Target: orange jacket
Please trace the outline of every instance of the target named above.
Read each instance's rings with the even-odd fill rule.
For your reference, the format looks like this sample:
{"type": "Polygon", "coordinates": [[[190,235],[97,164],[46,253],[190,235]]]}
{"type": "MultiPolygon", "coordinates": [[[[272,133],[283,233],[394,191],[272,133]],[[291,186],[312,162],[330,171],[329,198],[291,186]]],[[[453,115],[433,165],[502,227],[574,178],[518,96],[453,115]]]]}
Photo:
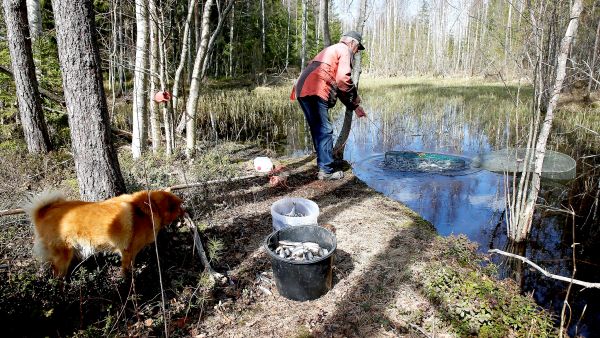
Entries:
{"type": "Polygon", "coordinates": [[[316,95],[325,100],[330,108],[336,104],[338,95],[342,102],[348,109],[353,110],[359,105],[360,99],[357,93],[357,89],[351,78],[351,74],[353,66],[353,55],[351,50],[345,43],[341,42],[325,48],[316,56],[302,72],[292,91],[290,99],[294,100],[297,97],[303,97],[316,95]]]}

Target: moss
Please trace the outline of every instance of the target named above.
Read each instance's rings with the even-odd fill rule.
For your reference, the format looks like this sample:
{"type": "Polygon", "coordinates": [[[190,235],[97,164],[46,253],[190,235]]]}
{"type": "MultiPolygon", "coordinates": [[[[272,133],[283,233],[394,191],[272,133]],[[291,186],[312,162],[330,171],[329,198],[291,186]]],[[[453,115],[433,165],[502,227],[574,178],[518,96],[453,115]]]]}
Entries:
{"type": "Polygon", "coordinates": [[[439,240],[443,248],[442,252],[443,260],[430,263],[422,274],[425,294],[443,309],[447,318],[457,330],[460,335],[465,336],[476,334],[481,337],[531,336],[540,337],[547,337],[555,335],[552,318],[546,311],[537,306],[532,298],[520,295],[517,288],[510,282],[499,282],[489,273],[494,270],[481,265],[482,258],[476,254],[473,246],[464,238],[445,238],[439,240]]]}

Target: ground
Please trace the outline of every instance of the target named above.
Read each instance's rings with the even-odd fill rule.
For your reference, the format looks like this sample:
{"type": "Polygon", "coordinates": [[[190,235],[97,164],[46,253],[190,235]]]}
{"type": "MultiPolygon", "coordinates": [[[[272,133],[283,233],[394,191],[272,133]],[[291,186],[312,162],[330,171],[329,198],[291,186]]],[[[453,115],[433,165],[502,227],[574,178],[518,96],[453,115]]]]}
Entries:
{"type": "MultiPolygon", "coordinates": [[[[134,279],[119,277],[117,257],[99,255],[78,265],[66,280],[57,280],[33,263],[29,249],[32,243],[31,228],[26,219],[17,217],[6,218],[1,221],[7,230],[0,237],[0,279],[8,281],[0,287],[0,323],[8,327],[8,334],[66,336],[165,335],[165,329],[173,336],[224,337],[416,337],[449,337],[475,335],[490,337],[523,336],[525,328],[544,336],[553,330],[547,326],[549,316],[537,308],[530,298],[520,296],[512,283],[493,280],[483,259],[475,254],[473,245],[463,238],[444,239],[438,236],[432,226],[406,207],[372,190],[347,171],[344,180],[328,182],[317,181],[314,157],[278,160],[291,171],[286,186],[271,187],[263,174],[237,181],[178,190],[199,227],[215,269],[229,277],[227,285],[214,285],[208,282],[194,253],[192,235],[184,228],[172,227],[162,232],[156,242],[162,279],[157,278],[159,269],[155,248],[151,245],[139,254],[134,279]],[[272,230],[270,204],[285,196],[305,197],[315,201],[320,208],[319,224],[334,226],[338,245],[335,255],[333,289],[315,301],[297,302],[280,297],[273,282],[269,259],[263,248],[263,241],[272,230]],[[161,299],[161,284],[164,290],[164,304],[161,299]],[[493,311],[503,311],[505,318],[493,311]],[[164,312],[168,319],[164,325],[164,312]]],[[[251,157],[261,152],[240,149],[230,154],[246,171],[251,157]]]]}

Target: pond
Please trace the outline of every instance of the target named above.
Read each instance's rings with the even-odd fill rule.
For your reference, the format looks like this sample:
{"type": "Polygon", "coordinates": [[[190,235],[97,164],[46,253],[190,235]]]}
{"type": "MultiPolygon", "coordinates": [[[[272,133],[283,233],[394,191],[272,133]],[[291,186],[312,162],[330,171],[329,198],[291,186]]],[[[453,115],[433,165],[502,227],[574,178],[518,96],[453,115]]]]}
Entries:
{"type": "MultiPolygon", "coordinates": [[[[482,252],[495,248],[525,256],[552,273],[571,277],[573,267],[572,260],[573,226],[572,217],[564,213],[541,207],[536,214],[530,241],[524,245],[513,245],[506,239],[505,186],[507,181],[503,175],[483,170],[469,170],[448,175],[433,172],[429,173],[392,170],[381,165],[385,152],[392,151],[430,152],[460,156],[467,159],[511,146],[523,146],[523,117],[528,114],[526,105],[517,106],[514,102],[515,93],[530,95],[527,89],[488,84],[474,86],[466,84],[406,83],[367,85],[361,96],[369,118],[355,119],[344,156],[352,165],[355,174],[374,189],[408,206],[434,225],[440,235],[465,235],[471,240],[478,243],[482,252]]],[[[500,278],[513,277],[522,288],[523,293],[530,293],[540,305],[553,311],[559,317],[568,285],[545,277],[522,263],[496,256],[494,260],[500,267],[500,278]]],[[[577,278],[589,282],[600,282],[600,252],[595,244],[600,237],[598,233],[597,209],[592,213],[580,214],[575,223],[575,236],[577,243],[577,278]]],[[[591,337],[600,333],[600,290],[573,288],[568,302],[573,309],[570,324],[570,333],[591,337]]],[[[577,212],[589,211],[584,198],[575,198],[595,194],[581,189],[596,181],[580,174],[579,179],[569,182],[543,181],[540,204],[557,208],[572,205],[577,212]]],[[[298,133],[289,136],[288,153],[312,150],[305,128],[297,126],[298,133]]],[[[582,154],[557,134],[553,139],[552,148],[577,158],[582,154]]],[[[336,107],[336,126],[341,127],[342,107],[336,107]]]]}

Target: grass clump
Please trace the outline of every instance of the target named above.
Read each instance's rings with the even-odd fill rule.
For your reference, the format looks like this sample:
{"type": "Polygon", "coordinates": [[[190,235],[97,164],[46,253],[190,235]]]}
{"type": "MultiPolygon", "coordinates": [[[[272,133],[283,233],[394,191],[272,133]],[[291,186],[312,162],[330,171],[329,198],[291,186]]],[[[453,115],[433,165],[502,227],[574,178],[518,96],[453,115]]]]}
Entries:
{"type": "Polygon", "coordinates": [[[464,238],[451,238],[440,238],[443,262],[437,261],[431,263],[422,271],[422,282],[425,295],[439,305],[460,336],[478,335],[480,337],[522,337],[526,336],[541,337],[551,337],[556,335],[556,330],[553,326],[553,320],[549,313],[537,306],[532,298],[520,295],[517,286],[511,281],[498,282],[493,275],[494,267],[491,265],[483,266],[482,259],[478,258],[471,244],[464,238]]]}

